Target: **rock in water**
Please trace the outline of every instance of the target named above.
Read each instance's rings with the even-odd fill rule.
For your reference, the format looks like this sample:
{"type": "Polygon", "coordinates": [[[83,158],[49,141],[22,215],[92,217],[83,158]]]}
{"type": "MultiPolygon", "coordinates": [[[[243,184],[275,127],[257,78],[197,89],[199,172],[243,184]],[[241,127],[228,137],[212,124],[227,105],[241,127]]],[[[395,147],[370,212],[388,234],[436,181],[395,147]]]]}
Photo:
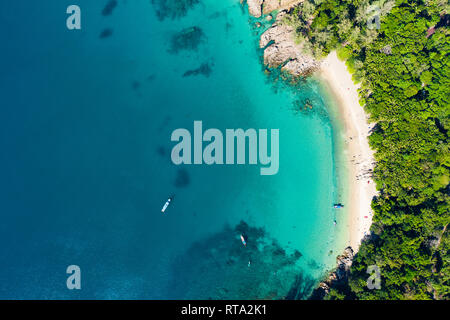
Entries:
{"type": "Polygon", "coordinates": [[[338,266],[336,272],[337,277],[338,281],[345,280],[347,279],[349,271],[353,261],[354,253],[351,247],[347,247],[342,255],[337,258],[337,264],[338,266]]]}
{"type": "Polygon", "coordinates": [[[248,8],[250,16],[251,15],[258,18],[259,17],[261,17],[262,12],[261,7],[262,9],[263,0],[247,0],[248,8]]]}
{"type": "Polygon", "coordinates": [[[280,0],[265,0],[263,6],[263,14],[267,14],[275,10],[278,10],[280,7],[280,0]]]}
{"type": "Polygon", "coordinates": [[[338,286],[348,281],[348,277],[350,272],[350,268],[352,264],[354,256],[354,251],[350,246],[345,249],[343,254],[337,257],[337,267],[335,271],[331,273],[325,281],[321,282],[317,288],[313,292],[309,299],[314,300],[322,300],[329,292],[331,287],[338,286]]]}
{"type": "Polygon", "coordinates": [[[281,70],[287,72],[295,77],[306,75],[317,69],[319,64],[314,58],[303,53],[302,52],[302,45],[296,44],[293,37],[294,29],[287,25],[279,23],[287,11],[281,11],[276,18],[276,22],[267,30],[263,33],[260,39],[260,48],[264,48],[264,63],[271,68],[276,68],[282,66],[281,70]]]}

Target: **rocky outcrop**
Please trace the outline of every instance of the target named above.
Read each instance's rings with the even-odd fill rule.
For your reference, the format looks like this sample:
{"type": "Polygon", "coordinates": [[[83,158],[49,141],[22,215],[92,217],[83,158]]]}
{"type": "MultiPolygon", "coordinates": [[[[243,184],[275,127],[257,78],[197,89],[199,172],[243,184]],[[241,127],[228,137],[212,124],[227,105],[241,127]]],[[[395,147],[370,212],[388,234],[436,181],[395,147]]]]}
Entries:
{"type": "MultiPolygon", "coordinates": [[[[257,18],[261,17],[262,14],[266,15],[276,10],[290,9],[290,8],[303,1],[304,0],[246,0],[249,10],[249,14],[257,18]]],[[[245,0],[240,0],[241,4],[245,0]]]]}
{"type": "MultiPolygon", "coordinates": [[[[302,49],[301,45],[296,44],[294,40],[294,28],[280,23],[282,18],[286,14],[288,9],[303,1],[304,0],[246,0],[248,6],[249,14],[255,17],[260,17],[269,13],[275,10],[285,9],[278,13],[274,24],[262,34],[260,41],[260,48],[264,49],[264,63],[270,68],[277,68],[281,65],[281,70],[290,74],[295,77],[306,75],[313,72],[319,67],[319,63],[309,56],[302,53],[302,49]]],[[[270,19],[265,19],[270,21],[272,17],[269,14],[270,19]]],[[[241,4],[245,1],[241,0],[241,4]]],[[[256,24],[259,26],[262,24],[256,24]]]]}
{"type": "Polygon", "coordinates": [[[271,68],[276,68],[282,65],[281,70],[287,72],[295,77],[301,76],[311,73],[319,67],[319,63],[313,58],[302,53],[302,46],[294,42],[294,29],[287,25],[280,23],[283,17],[287,12],[282,10],[277,16],[274,24],[267,30],[263,33],[260,39],[260,48],[264,48],[264,64],[271,68]]]}
{"type": "Polygon", "coordinates": [[[354,252],[352,248],[350,246],[345,249],[343,254],[337,257],[337,268],[336,273],[338,282],[339,281],[345,280],[347,279],[354,256],[354,252]]]}
{"type": "Polygon", "coordinates": [[[350,270],[354,256],[354,251],[350,246],[345,249],[343,254],[337,257],[337,266],[336,270],[329,275],[328,279],[320,283],[318,287],[313,292],[310,299],[315,300],[320,300],[324,298],[329,292],[331,287],[338,286],[347,282],[349,276],[350,270]]]}
{"type": "Polygon", "coordinates": [[[284,10],[289,9],[301,2],[304,0],[265,0],[263,6],[263,14],[267,14],[275,10],[284,10]]]}
{"type": "Polygon", "coordinates": [[[263,14],[267,14],[275,10],[281,9],[280,8],[280,0],[265,0],[263,6],[263,14]]]}
{"type": "Polygon", "coordinates": [[[247,0],[247,3],[250,16],[251,15],[258,18],[259,17],[262,15],[262,8],[263,0],[247,0]]]}

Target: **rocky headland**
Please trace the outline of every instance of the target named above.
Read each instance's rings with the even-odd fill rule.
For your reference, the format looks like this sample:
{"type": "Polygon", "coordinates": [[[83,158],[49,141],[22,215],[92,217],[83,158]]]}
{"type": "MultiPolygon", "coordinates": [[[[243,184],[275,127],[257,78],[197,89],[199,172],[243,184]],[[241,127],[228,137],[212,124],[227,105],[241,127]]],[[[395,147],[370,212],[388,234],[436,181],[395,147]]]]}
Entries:
{"type": "Polygon", "coordinates": [[[276,16],[274,23],[261,35],[259,44],[260,48],[264,50],[264,64],[270,68],[276,68],[281,67],[281,70],[290,74],[295,77],[307,75],[318,69],[320,65],[314,58],[302,52],[302,45],[295,42],[294,33],[295,30],[287,24],[282,23],[283,18],[288,12],[292,8],[296,5],[302,2],[302,0],[247,0],[249,14],[254,17],[258,18],[271,13],[276,10],[279,10],[276,16]]]}
{"type": "Polygon", "coordinates": [[[322,300],[329,292],[331,287],[337,287],[343,285],[347,282],[354,256],[354,251],[349,245],[344,251],[344,253],[336,258],[337,264],[335,271],[331,272],[326,280],[320,282],[318,287],[314,290],[309,299],[314,300],[322,300]]]}
{"type": "MultiPolygon", "coordinates": [[[[289,9],[304,0],[246,0],[249,10],[249,14],[257,18],[270,13],[276,10],[280,10],[289,9]]],[[[245,0],[241,0],[242,4],[245,0]]]]}

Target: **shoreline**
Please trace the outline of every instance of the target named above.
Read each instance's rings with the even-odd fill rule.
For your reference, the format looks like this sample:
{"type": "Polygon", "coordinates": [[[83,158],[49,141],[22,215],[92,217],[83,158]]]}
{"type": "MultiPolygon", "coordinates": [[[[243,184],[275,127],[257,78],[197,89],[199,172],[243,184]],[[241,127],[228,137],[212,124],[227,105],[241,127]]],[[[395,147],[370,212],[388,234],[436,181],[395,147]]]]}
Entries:
{"type": "Polygon", "coordinates": [[[376,188],[371,176],[374,165],[374,153],[370,148],[368,142],[368,136],[370,131],[374,125],[368,123],[368,118],[363,108],[360,106],[358,92],[359,85],[354,84],[352,77],[347,68],[344,62],[339,60],[335,51],[332,51],[322,62],[320,68],[315,74],[329,89],[330,93],[334,96],[338,106],[337,115],[338,120],[342,123],[345,136],[345,157],[348,162],[348,181],[349,185],[348,194],[348,204],[345,206],[348,207],[350,231],[349,244],[356,253],[362,240],[369,232],[372,221],[373,214],[371,206],[372,199],[376,194],[376,188]]]}
{"type": "MultiPolygon", "coordinates": [[[[325,59],[318,61],[311,59],[301,53],[301,48],[296,45],[291,37],[292,29],[278,23],[285,12],[281,11],[276,14],[275,23],[260,36],[260,48],[264,50],[264,64],[270,67],[276,67],[281,65],[284,60],[286,64],[282,67],[294,77],[309,74],[317,78],[324,85],[337,104],[336,117],[343,127],[344,140],[344,158],[348,164],[347,170],[347,182],[349,186],[347,196],[348,203],[344,204],[348,213],[349,235],[349,245],[356,254],[362,241],[369,233],[373,215],[371,205],[373,197],[377,194],[375,185],[371,177],[375,163],[373,150],[369,147],[368,136],[374,125],[368,123],[368,117],[359,102],[358,85],[354,84],[352,77],[344,62],[338,59],[336,51],[331,52],[325,59]],[[271,40],[274,44],[270,45],[271,40]]],[[[261,13],[256,14],[249,9],[256,3],[247,1],[250,16],[259,17],[261,13]]],[[[271,0],[259,0],[255,2],[261,3],[270,7],[271,0]]]]}

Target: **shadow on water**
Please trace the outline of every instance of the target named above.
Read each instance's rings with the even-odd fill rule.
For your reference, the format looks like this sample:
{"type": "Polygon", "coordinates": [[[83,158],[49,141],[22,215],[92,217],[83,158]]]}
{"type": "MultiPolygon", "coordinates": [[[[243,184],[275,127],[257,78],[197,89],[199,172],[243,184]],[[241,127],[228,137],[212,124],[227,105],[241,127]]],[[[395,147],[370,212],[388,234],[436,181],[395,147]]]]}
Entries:
{"type": "Polygon", "coordinates": [[[308,275],[303,274],[299,266],[302,255],[299,251],[289,253],[279,245],[276,239],[271,238],[263,228],[249,226],[246,222],[242,221],[233,228],[225,226],[223,230],[195,243],[185,252],[174,259],[171,270],[172,279],[167,296],[179,299],[306,299],[315,283],[308,275]],[[240,235],[243,235],[246,241],[246,246],[241,242],[240,235]]]}
{"type": "Polygon", "coordinates": [[[189,10],[193,8],[197,4],[201,1],[197,0],[151,0],[151,4],[152,3],[157,16],[159,20],[163,20],[167,18],[172,19],[177,19],[185,16],[189,10]]]}

